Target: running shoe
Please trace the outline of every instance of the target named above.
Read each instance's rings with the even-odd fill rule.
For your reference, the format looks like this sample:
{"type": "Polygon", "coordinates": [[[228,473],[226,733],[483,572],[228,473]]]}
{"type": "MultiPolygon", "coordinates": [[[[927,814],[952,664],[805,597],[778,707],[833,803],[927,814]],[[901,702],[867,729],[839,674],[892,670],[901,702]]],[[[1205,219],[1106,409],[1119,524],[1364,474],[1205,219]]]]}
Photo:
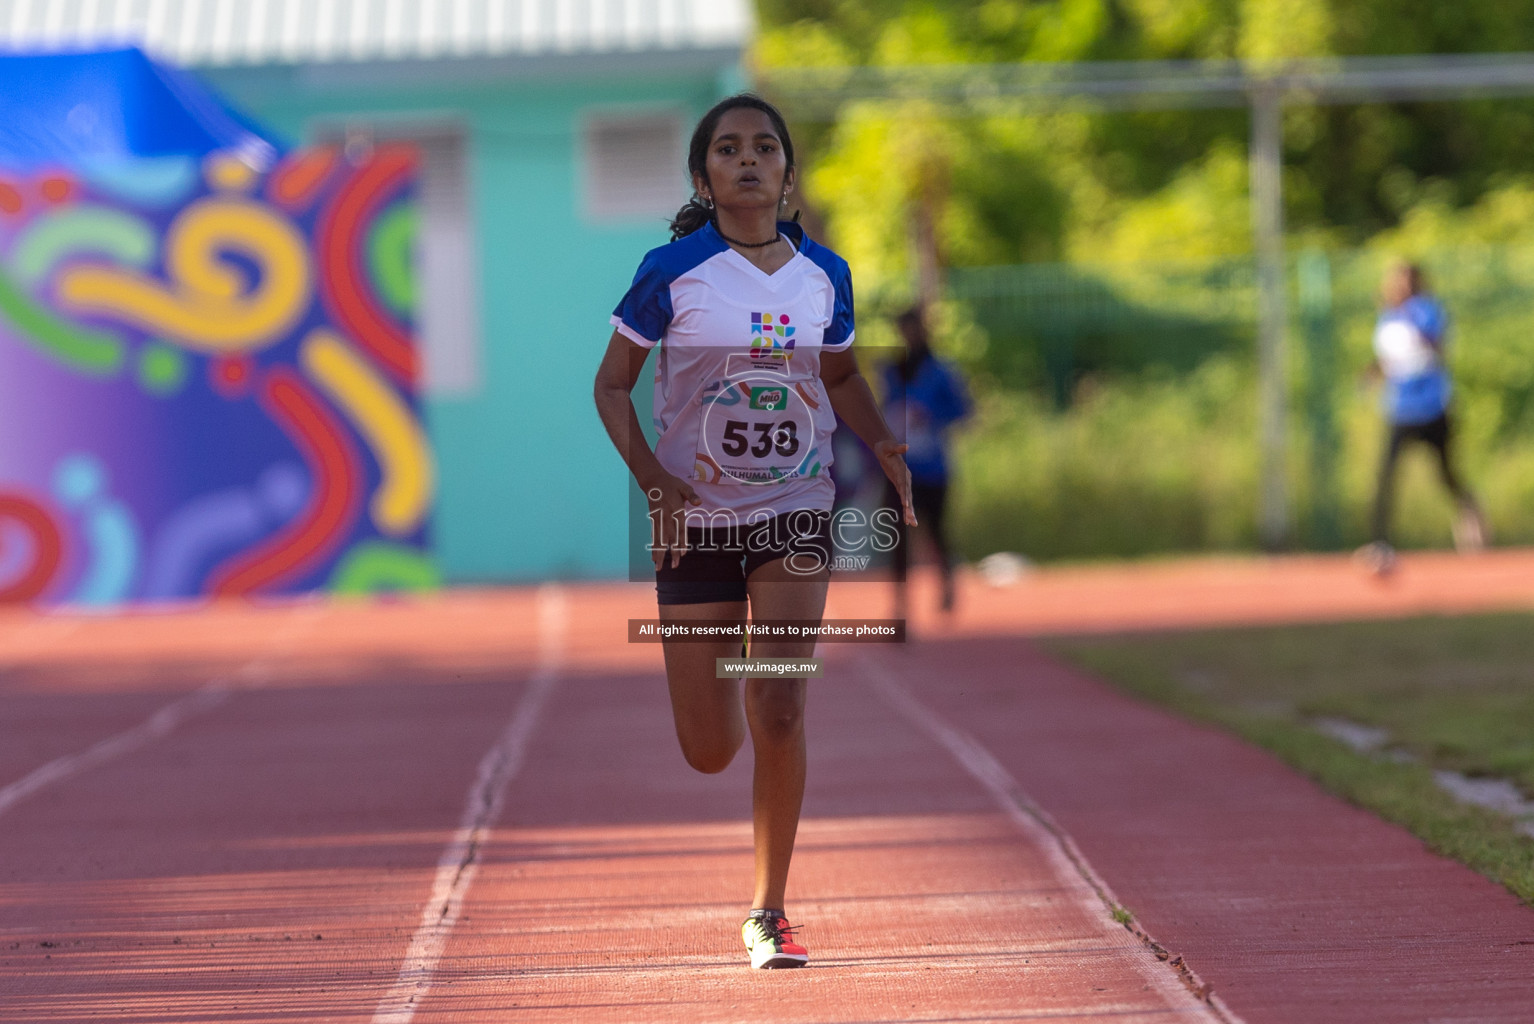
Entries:
{"type": "Polygon", "coordinates": [[[1456,550],[1463,554],[1471,554],[1483,551],[1487,544],[1485,521],[1478,508],[1472,504],[1464,504],[1460,509],[1453,526],[1453,534],[1456,550]]]}
{"type": "Polygon", "coordinates": [[[1392,546],[1383,541],[1375,541],[1356,550],[1354,554],[1355,559],[1377,577],[1384,577],[1390,575],[1396,567],[1396,553],[1392,546]]]}
{"type": "Polygon", "coordinates": [[[742,924],[742,936],[751,960],[751,967],[759,969],[794,968],[803,966],[808,960],[807,949],[790,938],[793,928],[779,911],[756,909],[742,924]]]}

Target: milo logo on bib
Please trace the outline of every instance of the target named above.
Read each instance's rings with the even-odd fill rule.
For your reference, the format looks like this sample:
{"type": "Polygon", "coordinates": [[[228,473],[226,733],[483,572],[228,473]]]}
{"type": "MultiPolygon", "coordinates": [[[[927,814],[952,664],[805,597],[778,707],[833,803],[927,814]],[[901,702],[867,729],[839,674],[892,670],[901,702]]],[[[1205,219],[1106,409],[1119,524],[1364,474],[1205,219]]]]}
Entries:
{"type": "Polygon", "coordinates": [[[749,407],[756,410],[775,411],[786,409],[788,394],[786,386],[773,386],[769,387],[750,387],[749,407]]]}

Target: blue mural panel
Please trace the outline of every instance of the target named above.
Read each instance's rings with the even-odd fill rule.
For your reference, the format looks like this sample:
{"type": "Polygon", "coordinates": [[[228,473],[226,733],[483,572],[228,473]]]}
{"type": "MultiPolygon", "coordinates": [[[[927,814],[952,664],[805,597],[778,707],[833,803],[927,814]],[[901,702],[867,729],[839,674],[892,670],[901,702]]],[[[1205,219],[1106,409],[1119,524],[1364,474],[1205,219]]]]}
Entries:
{"type": "Polygon", "coordinates": [[[353,592],[432,585],[428,532],[435,491],[433,461],[419,415],[411,259],[417,155],[410,147],[388,146],[351,160],[333,148],[300,150],[264,164],[247,142],[205,153],[86,155],[49,165],[32,150],[8,160],[0,138],[0,600],[103,607],[134,601],[330,590],[353,592]]]}

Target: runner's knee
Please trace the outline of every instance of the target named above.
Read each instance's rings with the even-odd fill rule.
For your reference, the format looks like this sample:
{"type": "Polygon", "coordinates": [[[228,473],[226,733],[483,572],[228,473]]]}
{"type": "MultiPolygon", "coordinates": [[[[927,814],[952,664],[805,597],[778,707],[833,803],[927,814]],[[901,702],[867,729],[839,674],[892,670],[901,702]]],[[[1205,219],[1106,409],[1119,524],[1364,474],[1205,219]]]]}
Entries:
{"type": "Polygon", "coordinates": [[[781,742],[795,738],[802,733],[804,718],[804,693],[802,684],[797,686],[786,681],[772,681],[778,684],[756,689],[748,695],[754,739],[758,742],[781,742]]]}
{"type": "Polygon", "coordinates": [[[704,774],[716,774],[727,768],[745,740],[746,727],[737,698],[721,707],[708,702],[701,706],[673,705],[677,739],[684,757],[690,767],[704,774]]]}
{"type": "Polygon", "coordinates": [[[689,766],[700,773],[709,774],[717,774],[729,766],[743,742],[743,735],[694,739],[678,734],[683,755],[689,766]]]}

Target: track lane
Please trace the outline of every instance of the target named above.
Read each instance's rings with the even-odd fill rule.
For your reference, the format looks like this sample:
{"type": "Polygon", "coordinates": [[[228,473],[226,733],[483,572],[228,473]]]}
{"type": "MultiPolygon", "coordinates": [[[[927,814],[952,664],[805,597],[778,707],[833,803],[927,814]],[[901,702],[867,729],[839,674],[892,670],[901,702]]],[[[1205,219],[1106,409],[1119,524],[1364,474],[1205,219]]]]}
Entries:
{"type": "Polygon", "coordinates": [[[566,596],[555,586],[540,587],[538,605],[539,655],[524,694],[505,729],[480,761],[456,831],[440,855],[430,894],[393,984],[379,1001],[372,1024],[410,1024],[420,1003],[429,992],[440,959],[461,914],[490,834],[501,812],[507,788],[519,772],[545,706],[558,680],[569,613],[566,596]]]}
{"type": "MultiPolygon", "coordinates": [[[[325,612],[323,605],[302,605],[280,617],[253,656],[236,667],[214,669],[214,675],[197,684],[203,673],[181,674],[194,688],[160,704],[161,695],[140,693],[110,701],[114,706],[104,720],[91,723],[84,719],[92,713],[99,715],[104,702],[98,697],[87,702],[54,694],[22,696],[12,680],[0,690],[0,718],[7,723],[0,733],[9,733],[13,752],[7,760],[22,762],[38,759],[39,749],[60,748],[84,738],[88,745],[56,754],[9,783],[0,784],[0,816],[18,804],[81,773],[94,770],[169,735],[186,722],[217,707],[238,690],[261,686],[279,653],[317,627],[325,612]],[[122,725],[125,710],[154,704],[145,718],[130,725],[122,725]],[[47,723],[38,723],[39,705],[48,705],[47,723]],[[111,722],[114,727],[102,729],[103,722],[111,722]]],[[[53,640],[66,639],[80,627],[78,619],[63,629],[47,630],[39,623],[38,632],[47,632],[53,640]]],[[[163,673],[156,673],[156,685],[164,686],[163,673]]],[[[49,690],[65,689],[52,679],[49,690]]]]}
{"type": "MultiPolygon", "coordinates": [[[[533,805],[509,807],[421,1019],[460,999],[466,1020],[512,1010],[511,1019],[759,1018],[764,997],[805,1019],[826,1019],[825,1006],[860,1019],[1132,1019],[1165,1020],[1166,1011],[1136,1009],[1134,990],[1071,982],[1072,962],[1097,973],[1113,951],[1035,928],[1060,896],[1019,869],[1014,826],[940,751],[828,681],[811,697],[811,789],[790,898],[817,965],[806,972],[744,973],[734,931],[750,879],[747,758],[720,778],[691,774],[675,752],[655,648],[623,644],[623,618],[654,615],[648,587],[572,586],[574,670],[551,707],[563,724],[532,736],[526,772],[508,793],[533,805]],[[840,970],[859,975],[863,1004],[827,1002],[840,970]],[[967,919],[1007,932],[1006,944],[984,948],[967,919]],[[915,929],[932,948],[897,947],[915,929]]],[[[396,976],[480,756],[520,700],[537,644],[527,591],[477,592],[332,607],[324,629],[274,663],[262,692],[242,695],[153,745],[63,784],[0,819],[0,930],[0,1018],[24,1020],[304,1020],[366,1016],[396,976]]],[[[1178,722],[1170,752],[1101,685],[1055,675],[1027,645],[986,637],[1008,632],[1171,627],[1254,615],[1265,587],[1281,582],[1280,618],[1527,606],[1529,553],[1410,562],[1402,589],[1327,591],[1351,569],[1308,561],[1286,585],[1284,564],[1146,567],[1129,572],[1049,570],[1010,592],[965,587],[955,624],[918,623],[918,637],[952,636],[898,652],[913,693],[976,737],[1064,825],[1125,903],[1255,1024],[1328,1005],[1388,1010],[1446,985],[1445,1015],[1488,1020],[1483,995],[1524,997],[1526,945],[1486,940],[1519,932],[1527,917],[1478,916],[1471,924],[1388,902],[1423,879],[1389,866],[1352,891],[1357,906],[1302,891],[1319,864],[1334,878],[1367,868],[1372,817],[1353,811],[1325,842],[1307,843],[1304,829],[1269,832],[1268,808],[1236,785],[1252,763],[1199,767],[1211,732],[1178,722]],[[1192,825],[1159,820],[1164,811],[1190,813],[1192,825]],[[1362,930],[1334,942],[1338,920],[1362,930]]],[[[88,621],[68,643],[0,628],[0,759],[27,729],[5,733],[10,698],[56,695],[129,725],[197,681],[208,663],[238,663],[270,629],[272,612],[217,607],[196,613],[88,621]]],[[[1315,790],[1280,766],[1276,807],[1303,810],[1315,790]]],[[[842,587],[847,615],[878,614],[884,590],[842,587]]],[[[1436,884],[1485,898],[1487,883],[1450,872],[1436,884]]],[[[40,734],[71,718],[63,703],[31,721],[40,734]]]]}
{"type": "Polygon", "coordinates": [[[789,895],[789,909],[812,952],[809,969],[755,973],[746,967],[737,932],[750,898],[749,748],[718,777],[688,770],[676,748],[663,679],[655,673],[571,674],[552,701],[523,773],[508,793],[502,823],[485,847],[484,864],[416,1021],[716,1021],[760,1019],[766,999],[775,1021],[1055,1020],[1206,1021],[1215,1019],[1098,902],[1082,901],[1080,876],[1062,877],[1058,864],[931,740],[840,669],[812,685],[809,787],[789,895]]]}
{"type": "Polygon", "coordinates": [[[1145,930],[1185,961],[1246,1024],[1474,1021],[1478,1024],[1524,1024],[1534,1008],[1534,912],[1497,884],[1429,850],[1408,832],[1333,797],[1268,754],[1226,733],[1177,718],[1048,658],[1025,640],[968,638],[961,643],[936,641],[912,646],[893,668],[923,701],[979,738],[1072,838],[1145,930]]]}
{"type": "MultiPolygon", "coordinates": [[[[375,630],[341,608],[321,636],[283,651],[286,660],[267,687],[234,692],[221,706],[111,763],[71,778],[11,809],[0,833],[0,981],[0,1017],[8,1021],[308,1021],[357,1015],[394,981],[481,753],[493,743],[525,689],[528,669],[505,655],[527,643],[520,625],[481,618],[478,648],[459,649],[448,615],[407,640],[414,657],[358,659],[358,648],[388,649],[375,630]]],[[[185,653],[171,643],[161,652],[173,662],[185,653]]]]}

